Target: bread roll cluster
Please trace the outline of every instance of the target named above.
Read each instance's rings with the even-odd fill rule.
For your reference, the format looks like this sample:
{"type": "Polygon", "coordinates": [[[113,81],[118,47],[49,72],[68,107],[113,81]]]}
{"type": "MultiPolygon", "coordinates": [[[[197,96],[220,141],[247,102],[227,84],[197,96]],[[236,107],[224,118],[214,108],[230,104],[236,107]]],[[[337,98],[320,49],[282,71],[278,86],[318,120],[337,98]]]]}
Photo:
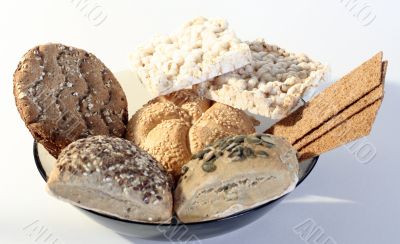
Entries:
{"type": "Polygon", "coordinates": [[[247,115],[242,111],[220,103],[213,103],[209,100],[196,94],[191,90],[182,90],[170,94],[158,97],[150,101],[135,113],[129,121],[127,128],[127,138],[148,152],[160,162],[171,173],[177,178],[180,173],[182,165],[188,162],[192,155],[216,140],[230,135],[249,134],[254,133],[258,121],[247,115]]]}

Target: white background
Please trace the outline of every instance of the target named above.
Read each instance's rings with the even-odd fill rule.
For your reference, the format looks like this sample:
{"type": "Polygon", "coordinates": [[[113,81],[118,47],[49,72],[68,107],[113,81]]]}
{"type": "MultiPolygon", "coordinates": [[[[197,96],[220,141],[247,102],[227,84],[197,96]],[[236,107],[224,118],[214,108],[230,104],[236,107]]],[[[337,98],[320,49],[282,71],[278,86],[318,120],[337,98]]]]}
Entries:
{"type": "Polygon", "coordinates": [[[58,239],[58,243],[156,243],[119,235],[95,223],[67,204],[51,198],[44,190],[44,183],[35,168],[32,156],[32,139],[15,108],[12,92],[12,75],[21,56],[33,46],[48,42],[58,42],[82,48],[94,53],[114,72],[128,68],[127,55],[137,45],[157,34],[170,32],[187,20],[200,15],[226,18],[242,39],[249,40],[259,37],[293,51],[303,52],[331,66],[333,78],[338,78],[367,59],[381,49],[389,61],[385,98],[372,132],[368,138],[359,141],[360,145],[373,145],[376,149],[376,155],[370,163],[362,163],[354,152],[345,147],[324,154],[315,169],[306,181],[283,201],[259,220],[235,232],[202,241],[207,243],[323,243],[304,240],[293,228],[306,221],[321,229],[335,243],[400,243],[399,231],[400,221],[400,161],[398,157],[399,148],[400,62],[400,5],[397,1],[357,0],[362,6],[351,10],[351,6],[345,6],[348,0],[306,1],[233,1],[209,0],[185,1],[124,1],[88,0],[93,9],[97,2],[106,18],[98,27],[99,19],[93,20],[94,16],[85,16],[85,12],[76,7],[77,0],[61,0],[57,1],[2,1],[0,5],[0,104],[1,108],[0,173],[0,243],[44,243],[23,229],[34,222],[46,227],[58,239]],[[363,14],[377,16],[369,26],[357,13],[364,6],[363,14]]]}

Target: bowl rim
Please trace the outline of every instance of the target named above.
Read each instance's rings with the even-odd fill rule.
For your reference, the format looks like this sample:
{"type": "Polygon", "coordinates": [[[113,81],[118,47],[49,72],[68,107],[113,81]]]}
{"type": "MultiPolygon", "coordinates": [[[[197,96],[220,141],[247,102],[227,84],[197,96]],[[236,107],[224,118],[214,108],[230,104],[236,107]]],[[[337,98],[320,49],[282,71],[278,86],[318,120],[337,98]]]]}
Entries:
{"type": "MultiPolygon", "coordinates": [[[[288,195],[287,193],[278,198],[255,207],[241,211],[225,217],[221,218],[197,222],[184,223],[177,220],[176,215],[171,218],[177,222],[172,221],[167,223],[150,223],[123,219],[113,216],[101,213],[91,210],[76,206],[73,206],[78,208],[102,217],[125,223],[140,225],[151,226],[169,226],[192,225],[190,226],[212,223],[222,222],[245,215],[249,213],[265,207],[270,204],[288,195]]],[[[41,176],[46,183],[48,178],[43,167],[39,156],[37,142],[38,141],[34,140],[33,147],[33,153],[35,164],[41,176]]],[[[303,176],[297,183],[295,187],[296,188],[306,179],[314,168],[317,163],[319,159],[319,155],[313,157],[309,167],[308,167],[303,176]]]]}

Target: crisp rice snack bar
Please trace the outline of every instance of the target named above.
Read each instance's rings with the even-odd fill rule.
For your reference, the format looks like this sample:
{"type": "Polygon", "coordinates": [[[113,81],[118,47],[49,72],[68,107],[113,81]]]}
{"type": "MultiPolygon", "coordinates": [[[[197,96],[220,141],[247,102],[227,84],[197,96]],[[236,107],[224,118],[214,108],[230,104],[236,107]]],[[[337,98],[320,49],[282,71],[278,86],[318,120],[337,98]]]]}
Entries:
{"type": "Polygon", "coordinates": [[[274,119],[280,119],[288,115],[298,103],[302,96],[313,87],[316,87],[323,78],[327,72],[327,68],[320,63],[312,60],[303,54],[290,53],[279,47],[267,44],[264,40],[260,39],[249,43],[252,55],[252,59],[251,63],[239,69],[216,78],[196,86],[197,91],[208,98],[240,109],[245,110],[274,119]]]}
{"type": "Polygon", "coordinates": [[[205,81],[228,72],[232,71],[250,63],[251,57],[249,46],[245,43],[240,41],[232,30],[228,29],[228,24],[225,20],[219,19],[208,19],[200,17],[186,23],[178,32],[168,36],[160,36],[155,38],[151,42],[139,47],[130,57],[132,66],[137,72],[139,78],[149,91],[154,96],[170,93],[205,81]]]}

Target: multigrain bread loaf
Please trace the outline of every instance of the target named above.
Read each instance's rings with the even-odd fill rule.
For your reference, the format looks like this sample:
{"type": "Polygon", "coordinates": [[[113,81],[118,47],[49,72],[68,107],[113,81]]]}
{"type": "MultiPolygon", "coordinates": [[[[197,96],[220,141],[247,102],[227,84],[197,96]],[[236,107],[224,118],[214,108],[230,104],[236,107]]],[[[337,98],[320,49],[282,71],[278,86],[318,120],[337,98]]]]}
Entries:
{"type": "Polygon", "coordinates": [[[280,119],[288,115],[295,107],[303,96],[313,88],[317,86],[327,73],[327,68],[320,63],[312,60],[303,54],[290,53],[283,49],[274,45],[270,45],[261,39],[248,43],[250,47],[252,55],[252,59],[251,63],[239,69],[217,77],[213,79],[199,84],[195,86],[195,90],[201,95],[205,96],[210,99],[230,106],[274,119],[280,119]]]}
{"type": "Polygon", "coordinates": [[[56,158],[63,148],[77,139],[93,135],[106,135],[124,137],[126,125],[128,118],[126,97],[119,83],[109,69],[98,59],[92,54],[80,49],[66,46],[61,44],[45,44],[33,48],[24,55],[14,74],[14,93],[16,105],[21,116],[34,138],[40,143],[56,158]]]}
{"type": "Polygon", "coordinates": [[[228,24],[225,20],[219,19],[207,19],[203,17],[198,17],[186,23],[180,30],[173,34],[168,36],[160,36],[155,38],[150,42],[138,48],[130,57],[132,68],[136,70],[141,81],[146,87],[152,95],[157,96],[163,94],[167,94],[185,88],[189,88],[194,84],[200,83],[239,68],[249,63],[251,58],[250,50],[247,44],[240,41],[232,30],[228,29],[228,24]]]}
{"type": "Polygon", "coordinates": [[[47,182],[47,186],[50,193],[55,196],[80,207],[124,219],[145,222],[165,222],[170,220],[172,213],[172,199],[171,188],[173,184],[172,179],[159,163],[147,153],[143,151],[127,140],[119,138],[103,136],[95,136],[75,141],[66,147],[61,153],[57,161],[55,169],[51,173],[47,182]]]}
{"type": "Polygon", "coordinates": [[[198,96],[191,90],[182,90],[168,95],[158,97],[150,101],[135,113],[129,121],[127,128],[127,139],[133,142],[156,158],[167,170],[167,171],[178,177],[182,165],[188,161],[193,154],[200,150],[206,145],[213,142],[218,139],[231,135],[244,134],[250,134],[256,132],[254,127],[259,122],[247,115],[242,111],[222,104],[216,103],[212,104],[209,100],[198,96]]]}
{"type": "Polygon", "coordinates": [[[210,220],[224,217],[248,209],[255,207],[279,197],[293,190],[298,180],[299,167],[296,155],[296,151],[287,141],[282,138],[264,134],[258,135],[243,135],[228,137],[217,141],[194,155],[191,161],[182,167],[182,174],[174,193],[174,209],[179,219],[184,223],[210,220]]]}

